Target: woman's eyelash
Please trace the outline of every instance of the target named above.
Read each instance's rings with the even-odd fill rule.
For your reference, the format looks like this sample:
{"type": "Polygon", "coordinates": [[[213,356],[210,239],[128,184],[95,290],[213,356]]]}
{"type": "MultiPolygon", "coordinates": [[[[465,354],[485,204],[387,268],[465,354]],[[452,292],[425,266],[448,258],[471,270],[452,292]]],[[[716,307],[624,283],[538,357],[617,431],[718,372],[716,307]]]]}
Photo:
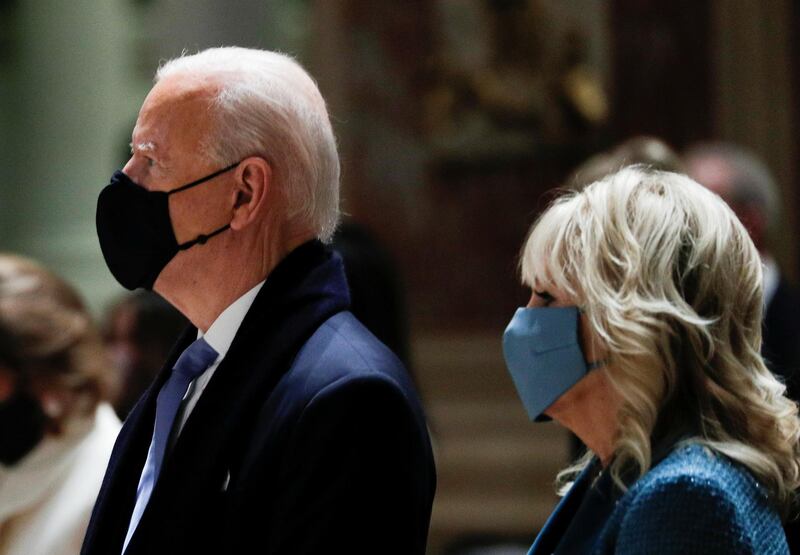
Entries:
{"type": "Polygon", "coordinates": [[[548,303],[553,301],[555,299],[552,295],[545,291],[534,291],[534,295],[535,294],[542,299],[548,303]]]}

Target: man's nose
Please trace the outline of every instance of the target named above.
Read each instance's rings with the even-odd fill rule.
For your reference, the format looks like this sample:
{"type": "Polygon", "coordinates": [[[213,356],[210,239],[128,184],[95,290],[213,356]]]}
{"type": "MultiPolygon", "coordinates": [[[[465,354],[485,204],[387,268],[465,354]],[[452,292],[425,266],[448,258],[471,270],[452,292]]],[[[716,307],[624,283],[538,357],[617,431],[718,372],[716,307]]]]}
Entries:
{"type": "Polygon", "coordinates": [[[142,163],[132,156],[127,162],[122,169],[122,172],[130,178],[135,183],[140,186],[145,187],[145,176],[142,170],[142,163]]]}

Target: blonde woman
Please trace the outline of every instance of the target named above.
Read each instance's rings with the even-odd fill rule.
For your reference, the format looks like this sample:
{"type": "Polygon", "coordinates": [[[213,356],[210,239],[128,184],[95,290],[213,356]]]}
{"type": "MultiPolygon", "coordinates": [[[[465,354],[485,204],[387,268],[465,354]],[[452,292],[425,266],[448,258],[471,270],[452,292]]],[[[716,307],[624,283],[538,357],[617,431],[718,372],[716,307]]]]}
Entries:
{"type": "Polygon", "coordinates": [[[61,279],[29,259],[0,253],[0,555],[78,555],[120,424],[110,405],[104,401],[104,375],[108,370],[99,335],[87,310],[74,290],[61,279]]]}
{"type": "Polygon", "coordinates": [[[535,223],[522,252],[522,279],[533,291],[529,306],[518,310],[503,336],[506,363],[531,419],[553,418],[576,434],[589,448],[588,456],[560,475],[569,489],[535,541],[530,554],[689,554],[788,554],[781,518],[790,513],[794,491],[800,484],[799,422],[796,405],[784,396],[785,387],[769,373],[761,357],[762,271],[759,256],[745,229],[722,200],[685,176],[630,167],[558,199],[535,223]]]}

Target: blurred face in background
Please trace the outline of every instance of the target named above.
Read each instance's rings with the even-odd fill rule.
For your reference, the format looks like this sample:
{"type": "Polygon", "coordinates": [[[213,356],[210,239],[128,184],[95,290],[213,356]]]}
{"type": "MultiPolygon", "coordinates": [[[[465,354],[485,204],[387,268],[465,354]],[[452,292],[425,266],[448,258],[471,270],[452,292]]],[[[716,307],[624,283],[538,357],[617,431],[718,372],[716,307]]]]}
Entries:
{"type": "Polygon", "coordinates": [[[14,392],[14,382],[12,374],[6,369],[0,366],[0,402],[6,401],[14,392]]]}
{"type": "Polygon", "coordinates": [[[159,372],[172,346],[188,322],[177,310],[159,296],[150,292],[140,291],[119,299],[109,310],[104,327],[104,342],[110,355],[116,372],[112,397],[112,404],[120,417],[125,418],[129,412],[159,372]]]}
{"type": "Polygon", "coordinates": [[[725,160],[712,156],[697,156],[687,159],[687,172],[690,177],[723,199],[733,211],[745,227],[758,250],[763,253],[766,248],[766,237],[768,224],[764,209],[753,202],[744,202],[736,196],[735,181],[738,177],[734,169],[725,160]]]}

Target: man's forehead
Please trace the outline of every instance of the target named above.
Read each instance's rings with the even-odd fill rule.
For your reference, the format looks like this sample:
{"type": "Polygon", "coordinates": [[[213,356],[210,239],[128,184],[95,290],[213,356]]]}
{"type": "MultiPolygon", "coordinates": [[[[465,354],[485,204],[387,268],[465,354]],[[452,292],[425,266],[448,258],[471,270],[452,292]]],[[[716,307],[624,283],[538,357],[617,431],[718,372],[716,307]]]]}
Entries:
{"type": "Polygon", "coordinates": [[[172,78],[157,83],[148,95],[140,111],[132,138],[132,146],[144,152],[163,155],[177,137],[187,138],[187,134],[198,137],[206,128],[207,118],[203,117],[208,108],[213,96],[214,90],[195,80],[183,80],[172,78]]]}
{"type": "Polygon", "coordinates": [[[179,114],[183,111],[192,111],[208,107],[213,97],[215,90],[208,85],[194,80],[181,80],[174,77],[157,83],[147,96],[140,111],[140,118],[153,112],[157,113],[160,117],[179,114]]]}

